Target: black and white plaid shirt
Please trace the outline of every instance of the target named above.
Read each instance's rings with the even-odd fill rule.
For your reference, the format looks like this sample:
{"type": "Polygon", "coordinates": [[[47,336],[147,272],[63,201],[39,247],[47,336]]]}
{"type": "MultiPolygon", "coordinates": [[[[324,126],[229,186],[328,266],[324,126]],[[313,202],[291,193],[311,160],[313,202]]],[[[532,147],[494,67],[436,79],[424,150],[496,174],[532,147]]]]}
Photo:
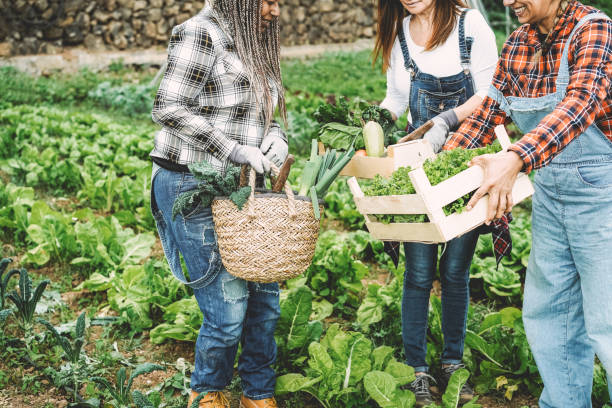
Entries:
{"type": "MultiPolygon", "coordinates": [[[[154,148],[150,155],[177,164],[184,165],[205,160],[218,170],[224,170],[229,162],[228,156],[237,143],[259,147],[264,136],[264,121],[262,112],[257,112],[254,92],[251,88],[248,76],[235,50],[234,43],[222,18],[210,6],[206,6],[200,13],[173,29],[168,48],[168,65],[156,96],[151,118],[163,128],[156,134],[154,148]]],[[[287,140],[277,123],[273,121],[268,130],[268,135],[275,134],[287,140]]],[[[276,99],[278,92],[274,88],[273,95],[276,99]]]]}

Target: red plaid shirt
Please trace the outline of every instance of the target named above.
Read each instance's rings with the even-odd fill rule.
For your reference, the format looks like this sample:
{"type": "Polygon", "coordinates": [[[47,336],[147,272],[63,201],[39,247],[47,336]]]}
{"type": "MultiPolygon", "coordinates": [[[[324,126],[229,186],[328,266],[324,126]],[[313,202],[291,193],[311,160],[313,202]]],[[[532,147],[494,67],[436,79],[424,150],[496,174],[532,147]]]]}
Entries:
{"type": "MultiPolygon", "coordinates": [[[[508,149],[515,152],[525,161],[523,171],[528,172],[546,165],[572,140],[583,132],[593,123],[612,141],[612,20],[599,19],[588,22],[578,29],[570,44],[568,56],[570,79],[566,94],[561,103],[532,130],[508,149]]],[[[506,96],[535,98],[555,92],[555,84],[563,50],[571,32],[582,17],[599,11],[574,0],[553,29],[554,41],[550,49],[535,66],[531,63],[533,55],[541,48],[537,28],[532,25],[523,25],[510,35],[503,47],[492,84],[506,96]]],[[[449,150],[457,147],[474,148],[491,143],[494,136],[493,128],[507,120],[506,115],[492,98],[486,97],[483,102],[451,137],[443,148],[449,150]]]]}

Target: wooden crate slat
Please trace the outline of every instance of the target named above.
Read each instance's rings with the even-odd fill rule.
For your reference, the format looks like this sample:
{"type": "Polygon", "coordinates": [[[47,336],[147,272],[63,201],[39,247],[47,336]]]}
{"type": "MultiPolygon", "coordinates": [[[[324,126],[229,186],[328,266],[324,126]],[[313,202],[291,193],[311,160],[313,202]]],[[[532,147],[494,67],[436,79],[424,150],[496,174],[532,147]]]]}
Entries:
{"type": "Polygon", "coordinates": [[[483,169],[479,166],[473,166],[450,178],[432,187],[428,193],[430,195],[429,199],[432,206],[438,207],[442,207],[454,201],[460,197],[479,188],[482,183],[483,177],[484,176],[483,169]]]}
{"type": "Polygon", "coordinates": [[[378,174],[386,178],[390,177],[394,169],[394,165],[393,158],[386,157],[353,156],[346,166],[341,171],[338,175],[345,176],[352,176],[369,179],[373,178],[378,174]]]}
{"type": "Polygon", "coordinates": [[[511,143],[511,141],[508,135],[504,125],[499,125],[494,128],[494,132],[496,136],[499,141],[501,146],[504,151],[507,150],[511,143]]]}
{"type": "Polygon", "coordinates": [[[403,167],[409,166],[415,168],[421,165],[429,157],[435,156],[430,143],[422,139],[421,139],[395,145],[388,146],[388,156],[393,157],[393,170],[403,167]]]}
{"type": "MultiPolygon", "coordinates": [[[[454,213],[448,216],[447,215],[440,225],[442,233],[446,240],[452,239],[482,224],[486,218],[489,196],[487,195],[478,201],[472,210],[459,213],[454,213]]],[[[512,196],[515,204],[520,202],[533,194],[533,187],[528,177],[524,174],[520,173],[513,187],[512,196]]]]}
{"type": "Polygon", "coordinates": [[[360,198],[355,197],[354,199],[357,209],[363,214],[427,214],[427,209],[421,198],[415,194],[409,195],[372,196],[360,198]]]}
{"type": "Polygon", "coordinates": [[[386,224],[378,222],[365,222],[369,232],[375,239],[391,241],[400,241],[407,242],[406,236],[415,237],[419,237],[413,241],[415,242],[442,242],[444,239],[435,225],[431,223],[398,223],[386,224]]]}

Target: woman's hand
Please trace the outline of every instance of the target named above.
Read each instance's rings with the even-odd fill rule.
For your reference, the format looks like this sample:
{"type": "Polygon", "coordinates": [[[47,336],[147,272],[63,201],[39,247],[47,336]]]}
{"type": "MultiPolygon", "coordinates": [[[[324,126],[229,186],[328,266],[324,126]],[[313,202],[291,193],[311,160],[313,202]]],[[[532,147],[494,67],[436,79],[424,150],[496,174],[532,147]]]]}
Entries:
{"type": "Polygon", "coordinates": [[[282,166],[287,157],[288,153],[288,145],[286,141],[279,137],[275,135],[269,135],[263,139],[260,149],[267,159],[274,163],[278,167],[282,166]]]}
{"type": "Polygon", "coordinates": [[[467,210],[471,210],[478,200],[488,193],[489,199],[486,219],[485,224],[489,225],[492,220],[501,218],[506,213],[510,212],[513,206],[512,191],[516,178],[523,166],[523,161],[517,154],[511,151],[507,151],[502,153],[477,156],[468,163],[469,166],[477,165],[482,167],[484,171],[483,183],[470,200],[466,206],[467,210]]]}

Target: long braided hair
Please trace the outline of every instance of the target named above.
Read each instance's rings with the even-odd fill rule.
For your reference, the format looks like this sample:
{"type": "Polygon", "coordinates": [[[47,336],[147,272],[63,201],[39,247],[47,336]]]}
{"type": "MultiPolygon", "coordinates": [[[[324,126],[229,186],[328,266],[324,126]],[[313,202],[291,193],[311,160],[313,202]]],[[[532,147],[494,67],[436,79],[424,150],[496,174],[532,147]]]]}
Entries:
{"type": "Polygon", "coordinates": [[[282,118],[286,121],[286,109],[284,91],[282,84],[280,65],[280,31],[278,19],[274,19],[264,32],[260,32],[262,0],[213,0],[212,6],[224,19],[228,25],[235,44],[237,53],[249,76],[249,81],[254,92],[258,109],[262,107],[265,123],[265,129],[267,130],[274,116],[274,103],[271,86],[275,87],[278,93],[278,105],[282,118]]]}
{"type": "Polygon", "coordinates": [[[555,28],[564,14],[568,7],[572,2],[574,0],[561,0],[558,7],[557,12],[550,31],[547,34],[542,44],[540,49],[534,54],[532,62],[534,66],[539,63],[541,56],[547,53],[550,49],[554,40],[553,32],[555,32],[555,28]]]}

